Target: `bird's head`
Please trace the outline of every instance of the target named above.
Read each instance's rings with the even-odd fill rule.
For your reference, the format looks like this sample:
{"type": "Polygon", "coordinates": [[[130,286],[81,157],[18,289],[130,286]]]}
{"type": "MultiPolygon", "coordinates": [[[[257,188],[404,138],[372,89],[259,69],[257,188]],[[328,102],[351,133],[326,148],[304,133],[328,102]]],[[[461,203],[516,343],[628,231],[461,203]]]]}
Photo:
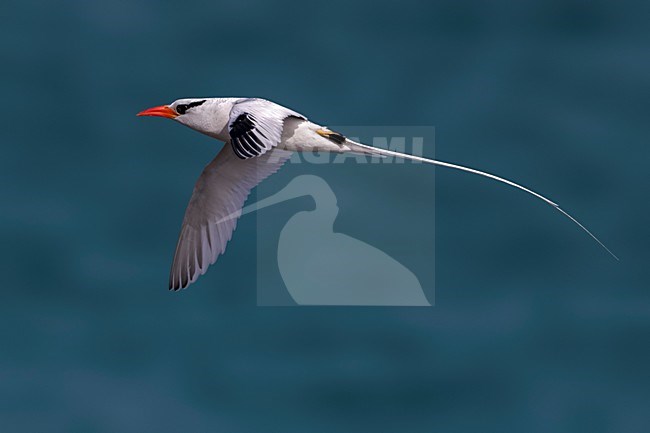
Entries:
{"type": "Polygon", "coordinates": [[[222,109],[223,98],[183,98],[175,101],[168,105],[164,105],[153,107],[142,111],[136,116],[152,116],[168,118],[176,121],[202,133],[212,136],[219,136],[225,126],[224,121],[227,123],[227,119],[222,119],[222,109]]]}

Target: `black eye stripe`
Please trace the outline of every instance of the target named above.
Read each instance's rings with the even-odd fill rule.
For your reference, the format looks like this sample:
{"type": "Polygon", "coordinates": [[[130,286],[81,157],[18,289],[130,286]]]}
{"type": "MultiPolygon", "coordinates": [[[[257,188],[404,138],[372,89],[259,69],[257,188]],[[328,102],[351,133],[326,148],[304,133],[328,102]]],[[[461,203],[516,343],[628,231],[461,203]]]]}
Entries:
{"type": "Polygon", "coordinates": [[[176,110],[178,114],[185,114],[189,109],[194,107],[199,106],[206,102],[206,100],[202,100],[200,101],[195,101],[188,104],[180,104],[176,106],[176,110]]]}
{"type": "Polygon", "coordinates": [[[191,108],[202,105],[202,104],[206,102],[206,100],[202,100],[200,101],[196,101],[189,104],[188,104],[187,108],[191,108]]]}

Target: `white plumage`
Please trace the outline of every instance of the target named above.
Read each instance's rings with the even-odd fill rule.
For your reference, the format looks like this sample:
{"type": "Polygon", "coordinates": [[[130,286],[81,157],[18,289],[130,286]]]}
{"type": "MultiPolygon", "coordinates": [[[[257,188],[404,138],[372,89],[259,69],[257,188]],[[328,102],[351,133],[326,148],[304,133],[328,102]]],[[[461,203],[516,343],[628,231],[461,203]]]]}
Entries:
{"type": "Polygon", "coordinates": [[[189,127],[226,143],[212,162],[206,166],[197,181],[184,218],[170,274],[169,288],[175,290],[187,287],[206,271],[224,251],[234,229],[244,203],[250,192],[257,184],[280,168],[293,152],[354,152],[372,155],[399,157],[469,172],[490,178],[522,190],[544,201],[555,208],[579,226],[612,255],[617,257],[581,224],[552,201],[535,192],[509,180],[484,172],[458,165],[373,147],[352,141],[335,132],[309,121],[305,116],[273,102],[256,98],[189,98],[175,101],[171,104],[145,110],[137,115],[171,118],[189,127]]]}
{"type": "Polygon", "coordinates": [[[170,289],[177,289],[185,287],[207,271],[208,267],[216,261],[217,257],[225,251],[226,245],[231,238],[244,203],[250,192],[257,184],[278,170],[290,156],[290,152],[278,150],[250,160],[244,160],[237,157],[231,146],[226,145],[204,169],[197,181],[185,214],[170,274],[170,289]]]}

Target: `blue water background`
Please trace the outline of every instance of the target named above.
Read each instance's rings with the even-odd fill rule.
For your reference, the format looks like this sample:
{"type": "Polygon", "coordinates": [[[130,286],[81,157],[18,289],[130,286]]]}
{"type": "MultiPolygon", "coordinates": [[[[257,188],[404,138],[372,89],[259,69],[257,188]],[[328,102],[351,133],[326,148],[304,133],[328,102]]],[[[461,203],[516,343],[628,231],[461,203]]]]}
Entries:
{"type": "MultiPolygon", "coordinates": [[[[0,432],[637,432],[650,430],[650,276],[649,255],[650,59],[649,5],[643,1],[526,1],[274,2],[6,1],[0,7],[0,146],[0,267],[2,279],[0,310],[0,432]],[[622,260],[617,263],[559,213],[526,195],[490,181],[442,169],[435,171],[435,189],[427,166],[411,166],[346,174],[350,189],[340,194],[338,229],[375,243],[418,242],[408,224],[420,201],[435,200],[435,308],[262,308],[255,305],[256,218],[243,218],[225,256],[190,290],[177,294],[166,291],[169,266],[183,212],[197,175],[221,145],[168,121],[136,118],[136,111],[186,96],[261,96],[297,109],[316,121],[337,125],[436,125],[436,157],[505,175],[550,196],[590,227],[622,260]]],[[[334,165],[324,176],[341,176],[334,165]]],[[[429,257],[415,256],[414,267],[429,257]]]]}

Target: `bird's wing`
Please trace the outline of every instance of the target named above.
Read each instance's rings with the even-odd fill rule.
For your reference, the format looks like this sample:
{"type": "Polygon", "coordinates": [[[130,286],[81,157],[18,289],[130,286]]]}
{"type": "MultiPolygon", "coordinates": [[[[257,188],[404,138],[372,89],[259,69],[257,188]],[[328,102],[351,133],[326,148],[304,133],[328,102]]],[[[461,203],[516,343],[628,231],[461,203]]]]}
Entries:
{"type": "Polygon", "coordinates": [[[257,158],[246,160],[238,158],[229,144],[225,143],[221,151],[205,168],[198,179],[184,217],[170,274],[169,286],[170,290],[178,290],[186,287],[207,271],[208,267],[216,261],[217,257],[225,251],[226,245],[231,238],[243,205],[251,190],[264,179],[278,170],[290,156],[290,152],[276,149],[257,158]]]}
{"type": "Polygon", "coordinates": [[[260,156],[280,143],[284,122],[287,117],[295,117],[306,120],[304,116],[287,108],[263,99],[245,99],[235,104],[231,110],[228,127],[232,146],[235,153],[241,160],[260,156]]]}

